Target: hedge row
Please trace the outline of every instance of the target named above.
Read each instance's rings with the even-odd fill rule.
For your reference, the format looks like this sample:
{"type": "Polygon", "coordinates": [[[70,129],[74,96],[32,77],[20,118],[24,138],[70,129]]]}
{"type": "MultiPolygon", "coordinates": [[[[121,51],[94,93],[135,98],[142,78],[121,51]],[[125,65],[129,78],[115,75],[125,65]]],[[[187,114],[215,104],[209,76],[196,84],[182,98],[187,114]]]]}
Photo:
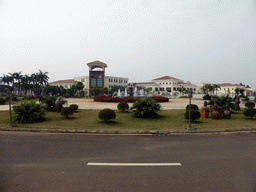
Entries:
{"type": "MultiPolygon", "coordinates": [[[[129,97],[123,98],[108,96],[96,96],[98,97],[94,97],[94,101],[105,102],[123,102],[121,101],[128,102],[134,102],[142,98],[135,98],[129,97]]],[[[158,102],[168,102],[169,100],[170,99],[165,97],[159,96],[153,96],[148,98],[151,100],[156,100],[158,102]]]]}

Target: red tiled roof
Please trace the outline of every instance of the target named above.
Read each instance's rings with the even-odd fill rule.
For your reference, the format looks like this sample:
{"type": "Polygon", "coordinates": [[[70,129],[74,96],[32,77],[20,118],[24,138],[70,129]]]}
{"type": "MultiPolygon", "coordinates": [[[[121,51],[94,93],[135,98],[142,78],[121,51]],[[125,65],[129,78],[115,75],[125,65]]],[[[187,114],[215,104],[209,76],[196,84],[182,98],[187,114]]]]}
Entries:
{"type": "Polygon", "coordinates": [[[227,86],[236,86],[237,88],[237,86],[241,87],[241,85],[237,84],[225,83],[219,84],[220,87],[227,86]]]}
{"type": "Polygon", "coordinates": [[[153,81],[160,80],[167,80],[171,79],[175,80],[182,81],[182,80],[172,77],[168,76],[164,76],[156,79],[153,79],[153,81]]]}
{"type": "Polygon", "coordinates": [[[69,83],[67,84],[75,83],[77,82],[73,79],[69,79],[67,80],[62,80],[56,81],[49,83],[50,85],[53,84],[62,84],[69,83]]]}
{"type": "Polygon", "coordinates": [[[97,60],[89,63],[87,64],[106,64],[100,61],[97,60]]]}

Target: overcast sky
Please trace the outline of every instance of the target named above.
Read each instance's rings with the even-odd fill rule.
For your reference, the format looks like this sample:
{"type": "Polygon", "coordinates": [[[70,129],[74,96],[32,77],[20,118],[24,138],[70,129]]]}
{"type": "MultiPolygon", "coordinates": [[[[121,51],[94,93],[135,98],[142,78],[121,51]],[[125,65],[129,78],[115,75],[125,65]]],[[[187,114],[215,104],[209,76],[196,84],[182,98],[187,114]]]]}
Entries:
{"type": "Polygon", "coordinates": [[[256,0],[131,0],[127,1],[121,0],[0,0],[0,75],[21,71],[23,75],[34,73],[40,69],[44,72],[49,71],[49,81],[68,79],[89,74],[87,63],[97,60],[107,63],[106,76],[128,77],[130,82],[146,82],[166,75],[195,83],[242,83],[256,88],[256,0]]]}

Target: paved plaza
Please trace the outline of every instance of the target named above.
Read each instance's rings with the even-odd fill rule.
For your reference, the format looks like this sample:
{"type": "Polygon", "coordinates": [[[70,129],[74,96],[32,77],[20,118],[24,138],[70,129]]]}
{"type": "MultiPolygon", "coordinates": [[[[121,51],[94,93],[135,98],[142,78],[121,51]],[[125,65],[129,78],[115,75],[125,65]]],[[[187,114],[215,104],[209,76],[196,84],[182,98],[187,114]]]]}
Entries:
{"type": "MultiPolygon", "coordinates": [[[[100,109],[109,108],[114,110],[117,109],[117,104],[119,103],[111,102],[96,102],[92,99],[77,99],[69,98],[68,97],[67,102],[65,105],[67,106],[71,104],[77,104],[79,107],[79,109],[100,109]]],[[[170,99],[170,101],[168,102],[164,102],[160,103],[161,106],[163,110],[176,109],[185,109],[185,108],[189,102],[189,100],[187,99],[170,99]]],[[[193,100],[192,98],[192,104],[197,104],[199,107],[200,109],[203,105],[204,100],[193,100]]],[[[7,105],[0,105],[0,111],[7,110],[9,110],[9,106],[7,105]]],[[[129,103],[130,108],[132,104],[133,103],[129,103]]]]}
{"type": "MultiPolygon", "coordinates": [[[[98,110],[106,108],[109,108],[115,110],[117,109],[117,104],[119,103],[111,102],[96,102],[92,99],[83,99],[79,98],[79,99],[68,98],[67,101],[68,102],[64,105],[68,106],[71,104],[77,104],[79,107],[79,109],[94,109],[98,110]]],[[[163,110],[178,109],[185,109],[186,107],[189,103],[189,99],[170,99],[169,102],[164,102],[160,103],[161,106],[163,110]]],[[[194,104],[198,105],[199,108],[203,107],[204,100],[192,99],[191,103],[194,104]]],[[[9,110],[9,106],[7,105],[0,105],[0,111],[9,110]]],[[[241,102],[240,107],[244,107],[244,103],[243,105],[241,102]]],[[[133,103],[129,103],[130,108],[132,104],[133,103]]]]}

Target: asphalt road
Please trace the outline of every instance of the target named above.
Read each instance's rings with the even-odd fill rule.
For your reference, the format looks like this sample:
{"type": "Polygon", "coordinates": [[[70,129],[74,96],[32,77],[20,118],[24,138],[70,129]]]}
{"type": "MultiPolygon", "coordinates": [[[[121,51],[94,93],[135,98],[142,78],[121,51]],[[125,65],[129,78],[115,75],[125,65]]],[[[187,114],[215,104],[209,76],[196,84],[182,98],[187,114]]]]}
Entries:
{"type": "Polygon", "coordinates": [[[158,191],[206,191],[245,192],[256,191],[256,133],[217,134],[185,135],[157,136],[119,136],[71,134],[29,133],[7,132],[0,132],[0,191],[8,192],[20,191],[32,192],[57,191],[70,191],[74,192],[79,191],[129,191],[140,192],[145,191],[149,192],[158,191]],[[91,166],[87,163],[180,163],[182,166],[91,166]]]}

